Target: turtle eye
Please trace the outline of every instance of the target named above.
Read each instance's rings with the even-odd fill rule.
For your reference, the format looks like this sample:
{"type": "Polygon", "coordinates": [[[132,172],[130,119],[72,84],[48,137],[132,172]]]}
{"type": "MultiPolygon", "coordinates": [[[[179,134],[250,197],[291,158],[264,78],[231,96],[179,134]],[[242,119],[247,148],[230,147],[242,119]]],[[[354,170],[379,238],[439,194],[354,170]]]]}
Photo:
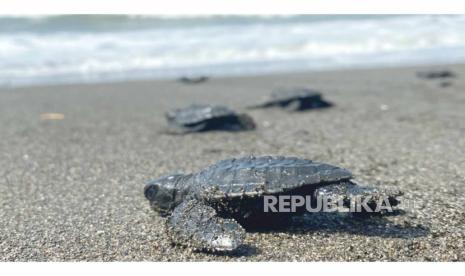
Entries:
{"type": "Polygon", "coordinates": [[[152,200],[157,193],[158,191],[158,187],[155,185],[147,185],[144,190],[144,194],[145,196],[148,200],[152,200]]]}

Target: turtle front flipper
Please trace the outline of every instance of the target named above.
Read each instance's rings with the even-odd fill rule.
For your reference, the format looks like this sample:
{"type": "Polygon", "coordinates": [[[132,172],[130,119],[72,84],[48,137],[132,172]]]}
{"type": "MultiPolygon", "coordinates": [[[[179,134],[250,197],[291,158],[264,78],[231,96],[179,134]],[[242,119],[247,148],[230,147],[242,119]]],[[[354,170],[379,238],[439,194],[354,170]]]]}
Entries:
{"type": "Polygon", "coordinates": [[[172,214],[169,218],[167,222],[169,234],[174,242],[180,244],[202,250],[215,251],[233,251],[242,244],[245,234],[245,230],[235,221],[231,219],[225,219],[218,217],[214,208],[206,205],[202,202],[193,199],[184,202],[175,208],[172,214]]]}
{"type": "Polygon", "coordinates": [[[395,207],[400,203],[398,197],[404,194],[398,190],[390,190],[371,187],[360,186],[351,181],[348,181],[344,183],[338,183],[325,186],[316,189],[314,198],[325,199],[333,203],[339,203],[337,207],[344,207],[345,212],[349,212],[355,215],[360,214],[366,215],[371,214],[381,214],[393,212],[395,207]]]}

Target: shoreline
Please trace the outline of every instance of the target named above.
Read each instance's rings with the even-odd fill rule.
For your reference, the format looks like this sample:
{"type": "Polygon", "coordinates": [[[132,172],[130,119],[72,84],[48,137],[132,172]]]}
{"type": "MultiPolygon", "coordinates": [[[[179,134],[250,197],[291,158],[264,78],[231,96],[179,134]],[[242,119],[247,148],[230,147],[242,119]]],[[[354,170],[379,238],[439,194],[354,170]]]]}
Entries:
{"type": "Polygon", "coordinates": [[[169,80],[129,81],[125,82],[10,88],[0,88],[0,119],[2,138],[0,142],[0,205],[0,241],[3,261],[380,261],[465,261],[465,255],[465,149],[465,64],[300,73],[243,77],[213,78],[203,83],[191,85],[169,80]],[[304,216],[284,230],[247,233],[244,249],[235,255],[217,255],[191,251],[172,245],[166,235],[163,220],[152,211],[143,195],[144,182],[174,172],[194,172],[223,159],[251,154],[296,156],[336,165],[352,171],[356,181],[372,186],[387,186],[403,190],[405,199],[415,201],[416,209],[398,215],[360,220],[335,216],[304,216]],[[234,133],[220,132],[172,136],[160,133],[166,124],[163,114],[167,110],[191,103],[224,104],[252,116],[258,127],[255,131],[234,133]],[[276,86],[304,86],[320,91],[334,106],[330,108],[299,113],[290,113],[279,110],[245,110],[246,106],[259,102],[276,86]],[[444,88],[439,80],[426,80],[417,77],[415,72],[438,68],[451,70],[457,74],[444,88]]]}
{"type": "MultiPolygon", "coordinates": [[[[91,85],[112,84],[116,85],[120,83],[158,82],[169,81],[175,81],[179,78],[192,75],[193,76],[204,76],[217,79],[248,78],[273,77],[271,76],[284,77],[290,75],[294,75],[328,73],[347,72],[356,71],[363,73],[363,71],[382,70],[401,70],[405,69],[414,70],[420,70],[423,68],[427,68],[432,69],[454,67],[463,65],[465,63],[461,62],[457,63],[453,62],[454,63],[438,63],[400,64],[364,65],[355,65],[344,67],[332,68],[334,67],[312,69],[308,68],[304,69],[287,70],[285,69],[281,71],[278,70],[269,72],[244,73],[218,74],[220,75],[210,74],[193,74],[171,73],[171,76],[160,76],[130,77],[118,79],[105,79],[89,81],[66,81],[54,83],[41,82],[20,84],[0,84],[0,90],[9,89],[33,88],[64,86],[91,85]]],[[[195,67],[194,69],[187,71],[195,71],[195,67]]]]}

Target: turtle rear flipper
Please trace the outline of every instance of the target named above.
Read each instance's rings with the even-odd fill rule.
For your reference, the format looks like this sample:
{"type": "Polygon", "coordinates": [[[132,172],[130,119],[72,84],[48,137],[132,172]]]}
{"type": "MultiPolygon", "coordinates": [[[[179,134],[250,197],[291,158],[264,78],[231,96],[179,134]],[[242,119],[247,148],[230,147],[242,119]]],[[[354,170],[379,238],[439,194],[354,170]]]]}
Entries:
{"type": "Polygon", "coordinates": [[[167,222],[170,236],[174,242],[180,244],[202,250],[213,251],[233,251],[242,244],[245,234],[245,230],[235,221],[231,219],[225,219],[218,217],[214,208],[208,206],[197,200],[188,200],[176,207],[167,222]]]}
{"type": "Polygon", "coordinates": [[[370,214],[381,214],[394,211],[394,207],[400,203],[398,197],[402,195],[402,192],[397,190],[385,190],[372,187],[368,187],[360,186],[350,181],[346,181],[348,182],[328,185],[318,188],[315,192],[315,198],[324,197],[333,203],[338,202],[342,203],[342,207],[349,208],[351,214],[361,214],[365,215],[370,214]]]}
{"type": "Polygon", "coordinates": [[[293,112],[302,110],[303,109],[302,102],[300,100],[296,99],[297,100],[292,100],[288,102],[282,104],[282,105],[285,109],[285,110],[293,112]]]}
{"type": "Polygon", "coordinates": [[[242,130],[254,130],[256,127],[256,125],[253,119],[249,115],[245,114],[239,114],[237,117],[239,128],[242,130]]]}

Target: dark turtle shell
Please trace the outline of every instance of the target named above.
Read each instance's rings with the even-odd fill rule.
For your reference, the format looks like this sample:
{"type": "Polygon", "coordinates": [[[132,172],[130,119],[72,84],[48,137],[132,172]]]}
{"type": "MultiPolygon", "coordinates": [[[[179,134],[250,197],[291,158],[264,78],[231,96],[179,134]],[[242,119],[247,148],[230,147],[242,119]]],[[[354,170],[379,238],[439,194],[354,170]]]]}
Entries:
{"type": "Polygon", "coordinates": [[[198,192],[204,193],[207,192],[208,196],[221,197],[253,196],[263,194],[273,194],[285,192],[301,187],[311,185],[318,185],[330,183],[335,183],[352,178],[352,175],[348,170],[327,164],[314,162],[310,160],[292,157],[274,156],[270,156],[252,157],[254,156],[236,159],[229,159],[221,161],[207,168],[192,176],[191,182],[198,192]]]}
{"type": "Polygon", "coordinates": [[[184,108],[177,109],[170,111],[168,111],[165,115],[167,119],[170,123],[174,123],[178,125],[193,125],[213,118],[217,118],[237,115],[234,111],[224,106],[194,104],[184,108]]]}
{"type": "Polygon", "coordinates": [[[277,103],[280,102],[285,102],[297,100],[311,99],[316,100],[320,100],[321,98],[321,93],[318,92],[307,88],[301,87],[292,87],[290,88],[277,88],[272,91],[270,97],[269,102],[277,103]]]}

